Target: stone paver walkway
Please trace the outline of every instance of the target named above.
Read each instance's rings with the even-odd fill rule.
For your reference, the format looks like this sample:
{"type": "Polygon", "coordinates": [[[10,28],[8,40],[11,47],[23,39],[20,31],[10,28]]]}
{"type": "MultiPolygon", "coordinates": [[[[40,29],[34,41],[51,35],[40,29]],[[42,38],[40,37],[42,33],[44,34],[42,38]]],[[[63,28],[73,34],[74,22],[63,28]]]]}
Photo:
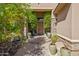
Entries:
{"type": "Polygon", "coordinates": [[[49,40],[48,41],[44,35],[42,36],[36,36],[31,39],[30,39],[28,43],[23,46],[25,47],[20,48],[15,55],[18,56],[50,56],[51,55],[48,49],[50,43],[48,42],[49,40]]]}
{"type": "MultiPolygon", "coordinates": [[[[45,35],[41,36],[36,36],[30,39],[29,39],[28,43],[23,46],[25,47],[20,48],[15,55],[16,56],[52,56],[50,53],[49,48],[49,44],[50,46],[51,40],[45,35]]],[[[56,43],[57,51],[56,55],[53,56],[60,56],[60,48],[64,46],[65,45],[61,42],[58,42],[56,43]]]]}

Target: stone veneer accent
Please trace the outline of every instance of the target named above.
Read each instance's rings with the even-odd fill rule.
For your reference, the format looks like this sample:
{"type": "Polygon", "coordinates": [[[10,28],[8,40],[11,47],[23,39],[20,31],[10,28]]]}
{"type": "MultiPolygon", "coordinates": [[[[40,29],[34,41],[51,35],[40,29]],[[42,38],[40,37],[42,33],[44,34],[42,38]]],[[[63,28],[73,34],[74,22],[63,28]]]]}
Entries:
{"type": "Polygon", "coordinates": [[[72,40],[62,35],[58,34],[57,35],[62,39],[60,39],[64,44],[71,52],[71,56],[79,56],[79,40],[72,40]]]}

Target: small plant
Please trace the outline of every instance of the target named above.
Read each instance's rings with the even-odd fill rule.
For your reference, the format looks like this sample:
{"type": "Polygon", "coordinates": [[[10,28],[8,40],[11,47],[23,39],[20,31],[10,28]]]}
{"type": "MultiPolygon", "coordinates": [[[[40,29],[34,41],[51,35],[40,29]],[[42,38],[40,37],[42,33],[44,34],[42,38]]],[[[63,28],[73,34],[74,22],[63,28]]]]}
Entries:
{"type": "Polygon", "coordinates": [[[58,38],[59,37],[55,34],[54,34],[50,36],[52,37],[51,38],[52,44],[55,44],[57,42],[58,38]]]}
{"type": "Polygon", "coordinates": [[[49,49],[51,54],[54,55],[57,53],[57,49],[55,43],[57,42],[58,38],[59,37],[55,34],[53,34],[52,36],[51,34],[51,39],[52,43],[50,44],[49,49]]]}

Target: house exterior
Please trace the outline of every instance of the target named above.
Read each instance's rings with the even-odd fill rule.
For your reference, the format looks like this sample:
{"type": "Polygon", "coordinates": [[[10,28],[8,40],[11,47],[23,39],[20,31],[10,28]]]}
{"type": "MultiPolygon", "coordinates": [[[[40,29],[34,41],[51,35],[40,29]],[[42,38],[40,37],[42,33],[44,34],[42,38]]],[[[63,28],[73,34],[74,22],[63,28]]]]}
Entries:
{"type": "MultiPolygon", "coordinates": [[[[32,3],[31,6],[32,9],[39,14],[40,13],[42,13],[46,11],[51,11],[51,33],[58,33],[56,34],[60,37],[60,41],[62,41],[67,48],[71,51],[71,55],[79,55],[79,19],[78,21],[79,17],[78,14],[79,16],[79,7],[78,9],[79,5],[79,4],[75,3],[77,4],[73,3],[74,4],[68,3],[54,3],[56,4],[50,3],[37,3],[39,4],[35,3],[32,3]]],[[[44,31],[43,26],[43,22],[42,24],[43,20],[40,24],[40,22],[38,22],[37,33],[43,33],[44,31]]]]}
{"type": "Polygon", "coordinates": [[[55,8],[57,4],[47,3],[32,3],[31,5],[31,9],[36,13],[38,21],[37,23],[37,27],[36,31],[38,35],[40,35],[44,34],[45,30],[44,29],[44,22],[43,19],[44,21],[43,17],[44,19],[44,14],[45,12],[49,12],[50,11],[52,15],[53,13],[52,12],[54,8],[55,8]]]}
{"type": "MultiPolygon", "coordinates": [[[[65,45],[71,52],[71,55],[76,56],[74,55],[79,55],[79,15],[78,17],[79,13],[79,7],[78,9],[79,5],[79,4],[72,3],[74,4],[66,3],[61,3],[57,5],[53,13],[54,15],[55,22],[52,22],[56,25],[54,27],[52,24],[53,28],[52,26],[53,29],[56,28],[55,30],[57,34],[61,39],[61,40],[65,45]]],[[[50,30],[52,31],[52,29],[50,30]]],[[[54,32],[52,32],[52,33],[53,33],[54,32]]]]}

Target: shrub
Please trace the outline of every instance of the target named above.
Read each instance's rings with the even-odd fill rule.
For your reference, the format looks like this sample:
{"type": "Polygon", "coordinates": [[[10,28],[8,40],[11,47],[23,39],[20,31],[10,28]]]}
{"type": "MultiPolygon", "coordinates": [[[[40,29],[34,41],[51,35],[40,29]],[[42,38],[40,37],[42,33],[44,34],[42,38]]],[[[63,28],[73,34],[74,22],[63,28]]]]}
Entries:
{"type": "Polygon", "coordinates": [[[45,32],[50,32],[51,22],[51,13],[50,12],[46,12],[44,16],[44,26],[45,32]]]}
{"type": "MultiPolygon", "coordinates": [[[[13,4],[7,3],[9,4],[0,4],[0,43],[6,41],[7,41],[8,38],[13,38],[14,35],[16,36],[20,36],[24,34],[22,33],[23,31],[22,30],[24,26],[24,22],[28,23],[26,21],[26,20],[28,12],[29,6],[28,4],[19,4],[13,3],[15,4],[11,3],[13,4]],[[13,32],[14,34],[12,34],[13,32]]],[[[30,11],[30,10],[29,9],[29,11],[30,11]]]]}
{"type": "Polygon", "coordinates": [[[52,37],[51,38],[52,44],[55,44],[57,42],[58,38],[59,37],[55,34],[54,34],[50,36],[52,37]]]}

